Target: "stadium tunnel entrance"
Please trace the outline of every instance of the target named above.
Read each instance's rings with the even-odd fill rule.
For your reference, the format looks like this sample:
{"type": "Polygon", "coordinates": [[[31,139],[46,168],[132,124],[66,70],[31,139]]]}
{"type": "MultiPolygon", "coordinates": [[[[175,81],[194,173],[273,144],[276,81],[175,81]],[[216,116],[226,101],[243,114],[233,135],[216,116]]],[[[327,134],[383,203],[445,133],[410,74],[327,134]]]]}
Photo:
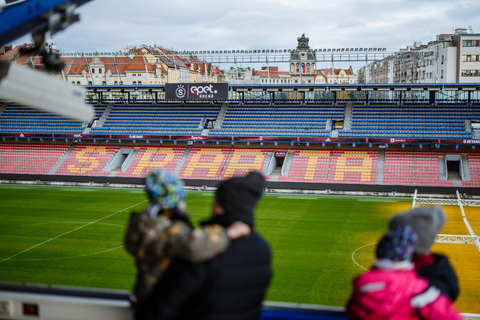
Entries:
{"type": "Polygon", "coordinates": [[[269,176],[272,178],[277,178],[282,175],[282,167],[283,169],[285,163],[285,159],[287,155],[287,151],[273,151],[275,152],[271,153],[268,161],[268,165],[265,168],[267,169],[263,171],[263,175],[269,176]]]}
{"type": "Polygon", "coordinates": [[[135,147],[133,148],[121,148],[113,157],[108,163],[104,171],[119,171],[123,172],[126,171],[133,160],[140,149],[139,147],[135,147]]]}
{"type": "Polygon", "coordinates": [[[447,170],[448,180],[462,180],[460,172],[460,161],[447,161],[447,170]]]}
{"type": "Polygon", "coordinates": [[[446,154],[444,159],[444,163],[440,162],[441,175],[446,179],[444,180],[453,181],[471,181],[470,174],[468,167],[468,157],[457,154],[446,154]]]}

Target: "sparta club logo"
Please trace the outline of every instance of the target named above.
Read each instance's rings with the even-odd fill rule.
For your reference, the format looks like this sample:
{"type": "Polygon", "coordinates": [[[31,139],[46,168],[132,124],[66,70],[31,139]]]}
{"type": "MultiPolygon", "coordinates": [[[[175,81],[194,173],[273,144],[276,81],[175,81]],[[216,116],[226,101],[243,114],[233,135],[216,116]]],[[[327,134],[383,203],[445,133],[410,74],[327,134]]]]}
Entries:
{"type": "Polygon", "coordinates": [[[176,90],[175,93],[177,98],[184,98],[187,92],[186,88],[182,85],[179,85],[176,90]]]}

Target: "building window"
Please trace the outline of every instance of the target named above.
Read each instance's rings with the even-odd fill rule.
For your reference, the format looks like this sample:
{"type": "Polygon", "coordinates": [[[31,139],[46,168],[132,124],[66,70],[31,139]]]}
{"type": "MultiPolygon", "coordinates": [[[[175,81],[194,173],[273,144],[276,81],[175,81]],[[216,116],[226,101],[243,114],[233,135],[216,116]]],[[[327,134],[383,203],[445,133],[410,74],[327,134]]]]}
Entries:
{"type": "Polygon", "coordinates": [[[136,81],[133,81],[133,85],[136,85],[136,81]]]}
{"type": "Polygon", "coordinates": [[[94,74],[95,73],[95,69],[91,69],[92,74],[94,74]]]}
{"type": "Polygon", "coordinates": [[[80,81],[77,81],[77,85],[80,85],[80,81]]]}
{"type": "Polygon", "coordinates": [[[462,55],[462,62],[473,62],[480,61],[480,55],[462,55]]]}
{"type": "Polygon", "coordinates": [[[143,83],[140,81],[138,81],[138,85],[141,85],[143,83]]]}
{"type": "Polygon", "coordinates": [[[480,40],[463,40],[462,42],[462,46],[465,47],[479,47],[480,45],[480,40]]]}
{"type": "Polygon", "coordinates": [[[465,77],[479,77],[480,75],[480,70],[462,70],[462,76],[465,77]]]}
{"type": "Polygon", "coordinates": [[[99,74],[102,74],[102,69],[99,69],[99,74]]]}

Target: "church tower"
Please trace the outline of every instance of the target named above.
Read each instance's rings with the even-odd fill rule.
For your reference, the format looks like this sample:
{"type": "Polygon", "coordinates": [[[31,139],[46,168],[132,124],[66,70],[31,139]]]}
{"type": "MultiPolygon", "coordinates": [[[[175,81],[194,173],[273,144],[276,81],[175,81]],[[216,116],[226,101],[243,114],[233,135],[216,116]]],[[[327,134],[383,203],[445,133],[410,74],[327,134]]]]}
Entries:
{"type": "Polygon", "coordinates": [[[297,38],[297,47],[291,54],[289,62],[290,66],[289,73],[295,83],[302,84],[314,83],[314,78],[316,74],[316,57],[314,52],[310,49],[309,44],[309,39],[304,33],[301,37],[297,38]]]}

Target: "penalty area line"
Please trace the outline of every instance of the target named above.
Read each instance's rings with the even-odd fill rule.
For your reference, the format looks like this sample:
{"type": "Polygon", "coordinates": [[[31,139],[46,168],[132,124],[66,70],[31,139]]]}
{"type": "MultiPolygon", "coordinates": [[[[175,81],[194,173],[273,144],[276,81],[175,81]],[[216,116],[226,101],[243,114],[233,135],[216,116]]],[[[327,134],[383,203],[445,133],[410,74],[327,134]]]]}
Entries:
{"type": "Polygon", "coordinates": [[[353,252],[351,256],[351,258],[356,265],[362,269],[365,269],[363,270],[368,271],[368,269],[362,266],[355,260],[354,256],[357,251],[363,248],[369,246],[377,244],[375,243],[377,242],[373,243],[372,243],[362,246],[358,248],[354,251],[353,252]]]}
{"type": "Polygon", "coordinates": [[[49,239],[33,246],[13,255],[4,259],[0,260],[0,264],[22,254],[38,247],[51,241],[66,235],[83,228],[91,225],[108,218],[124,211],[125,211],[142,204],[148,201],[149,200],[144,200],[144,201],[123,209],[111,214],[104,217],[88,223],[84,225],[64,233],[55,237],[49,239]]]}

